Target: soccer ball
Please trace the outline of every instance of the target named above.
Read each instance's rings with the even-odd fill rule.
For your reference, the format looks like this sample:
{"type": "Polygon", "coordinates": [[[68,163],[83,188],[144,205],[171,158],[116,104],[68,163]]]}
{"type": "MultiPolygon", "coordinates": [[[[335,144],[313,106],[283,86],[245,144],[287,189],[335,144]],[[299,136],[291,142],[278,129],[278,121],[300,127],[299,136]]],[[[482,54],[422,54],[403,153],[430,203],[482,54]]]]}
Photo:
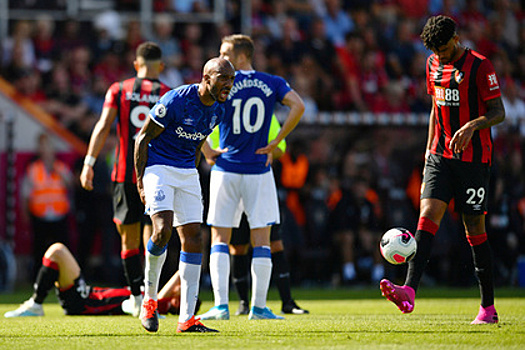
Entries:
{"type": "Polygon", "coordinates": [[[390,263],[396,265],[405,263],[411,260],[415,255],[417,248],[417,243],[411,232],[404,228],[398,227],[397,228],[393,228],[384,233],[380,242],[380,251],[383,257],[390,263]]]}

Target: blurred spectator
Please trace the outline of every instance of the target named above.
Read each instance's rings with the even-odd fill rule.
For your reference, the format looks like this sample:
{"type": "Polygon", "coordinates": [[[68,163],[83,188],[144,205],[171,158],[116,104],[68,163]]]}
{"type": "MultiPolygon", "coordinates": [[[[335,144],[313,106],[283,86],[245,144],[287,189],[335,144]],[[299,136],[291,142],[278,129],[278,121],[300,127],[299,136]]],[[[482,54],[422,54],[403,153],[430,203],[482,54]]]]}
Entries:
{"type": "Polygon", "coordinates": [[[105,11],[96,15],[93,20],[93,27],[99,31],[106,31],[107,35],[110,40],[120,40],[124,37],[123,30],[124,29],[120,15],[115,11],[108,10],[110,11],[105,11]]]}
{"type": "MultiPolygon", "coordinates": [[[[251,29],[254,36],[263,35],[269,36],[270,38],[277,39],[282,39],[283,35],[283,28],[286,21],[288,17],[287,10],[287,6],[286,2],[282,1],[273,1],[270,12],[262,19],[265,23],[260,23],[256,30],[251,29]],[[260,27],[267,27],[263,28],[260,27]]],[[[258,0],[256,1],[252,1],[252,7],[255,2],[262,6],[262,1],[258,0]]],[[[253,20],[251,24],[255,24],[253,20]]]]}
{"type": "Polygon", "coordinates": [[[337,109],[349,109],[361,111],[366,111],[368,107],[363,99],[359,82],[360,77],[361,63],[363,59],[364,47],[364,41],[360,35],[356,33],[348,33],[345,38],[345,45],[336,48],[337,56],[337,65],[342,85],[337,97],[337,109]]]}
{"type": "Polygon", "coordinates": [[[509,79],[505,85],[502,96],[502,100],[505,108],[506,116],[505,123],[502,123],[501,127],[496,127],[493,134],[493,137],[497,137],[497,133],[500,129],[505,128],[511,132],[519,130],[522,137],[525,137],[525,102],[520,98],[517,84],[513,79],[509,79]]]}
{"type": "Polygon", "coordinates": [[[62,23],[59,29],[57,30],[58,36],[56,46],[60,48],[59,59],[63,59],[62,55],[67,56],[75,47],[83,46],[88,44],[88,37],[82,34],[81,27],[81,22],[77,21],[73,19],[69,19],[62,23]]]}
{"type": "MultiPolygon", "coordinates": [[[[103,55],[98,58],[99,60],[92,70],[94,77],[100,77],[103,81],[108,82],[117,81],[124,78],[127,72],[124,67],[122,63],[122,52],[118,52],[114,50],[109,50],[103,55]]],[[[79,62],[75,64],[83,64],[83,62],[79,62]]]]}
{"type": "Polygon", "coordinates": [[[204,64],[203,50],[201,46],[193,45],[188,48],[186,56],[185,63],[181,73],[185,84],[189,84],[198,83],[201,79],[201,74],[202,68],[204,64]]]}
{"type": "Polygon", "coordinates": [[[10,74],[10,78],[13,85],[21,95],[25,97],[34,103],[41,104],[44,109],[46,109],[45,102],[46,104],[47,99],[41,85],[41,77],[38,71],[32,69],[20,68],[15,70],[10,74]]]}
{"type": "Polygon", "coordinates": [[[97,116],[101,114],[105,98],[105,94],[110,83],[103,75],[95,75],[93,78],[92,89],[85,94],[82,99],[82,103],[86,105],[87,109],[87,112],[91,113],[97,116]]]}
{"type": "Polygon", "coordinates": [[[159,14],[153,25],[154,27],[154,33],[151,40],[157,43],[163,52],[163,60],[166,66],[178,68],[182,65],[182,54],[179,42],[174,36],[173,29],[174,31],[174,24],[169,14],[159,14]]]}
{"type": "Polygon", "coordinates": [[[381,233],[374,205],[378,200],[377,194],[370,188],[366,179],[362,178],[350,179],[349,187],[343,187],[341,198],[329,216],[329,234],[333,236],[335,251],[340,257],[341,264],[340,268],[343,285],[355,284],[362,277],[367,281],[377,282],[384,277],[384,270],[382,261],[377,248],[381,233]]]}
{"type": "Polygon", "coordinates": [[[68,128],[72,128],[83,116],[87,109],[87,106],[83,104],[78,94],[75,94],[71,84],[70,77],[66,68],[66,67],[61,64],[56,64],[51,73],[50,80],[46,87],[47,102],[43,106],[46,111],[51,114],[61,122],[61,124],[68,128]]]}
{"type": "Polygon", "coordinates": [[[126,26],[126,32],[124,40],[124,48],[128,51],[135,52],[137,48],[144,40],[141,33],[140,22],[137,20],[130,20],[126,26]]]}
{"type": "Polygon", "coordinates": [[[160,14],[154,24],[154,36],[150,39],[157,43],[163,52],[163,59],[165,63],[165,67],[159,78],[168,85],[172,87],[176,87],[184,83],[180,70],[183,62],[183,58],[181,48],[178,40],[174,37],[173,33],[174,27],[173,22],[168,14],[160,14]]]}
{"type": "Polygon", "coordinates": [[[27,68],[31,68],[35,67],[36,63],[35,51],[33,43],[31,39],[32,33],[32,25],[29,21],[21,20],[15,23],[11,36],[5,39],[2,46],[2,65],[7,66],[11,64],[19,65],[27,68]]]}
{"type": "Polygon", "coordinates": [[[33,278],[35,277],[46,248],[55,242],[61,242],[67,245],[69,238],[68,219],[71,204],[69,197],[72,186],[72,175],[67,165],[57,159],[51,138],[48,134],[39,134],[38,139],[38,158],[29,165],[26,171],[22,189],[23,203],[22,213],[25,221],[31,224],[33,242],[32,255],[34,267],[33,272],[33,278]]]}
{"type": "Polygon", "coordinates": [[[273,42],[269,49],[274,54],[278,56],[281,63],[285,65],[284,69],[290,69],[294,65],[300,62],[301,57],[305,54],[306,49],[297,26],[296,20],[292,17],[287,17],[283,25],[283,34],[281,39],[273,42]]]}
{"type": "Polygon", "coordinates": [[[344,44],[344,39],[346,34],[350,32],[354,29],[354,24],[351,17],[344,10],[341,5],[341,0],[325,0],[326,10],[326,14],[323,15],[323,19],[325,24],[327,38],[336,46],[340,46],[344,44]]]}
{"type": "Polygon", "coordinates": [[[67,66],[69,74],[72,93],[78,96],[82,96],[91,89],[92,70],[90,66],[91,58],[91,52],[87,46],[77,46],[70,52],[69,61],[67,61],[67,66]]]}
{"type": "Polygon", "coordinates": [[[367,108],[374,106],[379,96],[379,95],[386,86],[388,82],[388,78],[380,55],[378,55],[376,51],[368,51],[363,54],[361,62],[361,69],[359,73],[359,85],[361,88],[361,93],[363,100],[366,104],[367,108]]]}
{"type": "Polygon", "coordinates": [[[306,145],[300,140],[289,142],[286,152],[280,159],[280,185],[284,191],[285,202],[288,209],[293,216],[297,225],[303,229],[306,222],[306,217],[303,204],[305,201],[305,186],[309,172],[309,162],[305,152],[307,152],[306,145]]]}
{"type": "Polygon", "coordinates": [[[299,73],[294,75],[294,77],[291,81],[294,88],[303,100],[305,107],[304,114],[303,112],[302,120],[313,120],[317,115],[319,111],[316,101],[313,99],[312,95],[314,88],[314,81],[310,75],[304,74],[299,73]]]}
{"type": "Polygon", "coordinates": [[[411,62],[415,54],[416,41],[419,41],[417,36],[415,33],[415,26],[414,21],[406,20],[399,23],[395,42],[395,46],[391,48],[391,54],[395,55],[399,61],[403,73],[408,72],[411,62]]]}
{"type": "Polygon", "coordinates": [[[37,63],[36,61],[36,67],[40,72],[45,73],[51,70],[52,66],[52,61],[57,50],[56,43],[54,36],[54,32],[55,24],[52,18],[48,14],[43,14],[38,17],[35,24],[35,31],[33,41],[37,63]]]}
{"type": "Polygon", "coordinates": [[[307,54],[312,56],[316,62],[325,72],[329,74],[333,73],[336,52],[333,44],[327,39],[324,21],[320,18],[315,18],[312,22],[309,34],[305,40],[306,46],[307,54]]]}

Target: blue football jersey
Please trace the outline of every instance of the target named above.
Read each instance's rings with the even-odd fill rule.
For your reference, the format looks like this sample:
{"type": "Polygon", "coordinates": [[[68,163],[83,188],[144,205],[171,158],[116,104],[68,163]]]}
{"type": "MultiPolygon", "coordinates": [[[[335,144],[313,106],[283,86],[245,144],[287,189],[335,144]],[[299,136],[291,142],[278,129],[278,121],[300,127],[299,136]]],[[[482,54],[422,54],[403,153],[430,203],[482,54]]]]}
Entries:
{"type": "Polygon", "coordinates": [[[221,155],[214,166],[215,170],[225,171],[246,174],[261,174],[270,170],[270,166],[266,166],[267,156],[255,154],[255,150],[267,146],[272,117],[276,102],[281,103],[284,97],[292,89],[283,78],[269,74],[255,71],[237,71],[234,83],[225,105],[225,119],[219,126],[220,139],[219,144],[221,148],[228,148],[227,152],[221,155]]]}
{"type": "Polygon", "coordinates": [[[180,168],[195,168],[195,161],[196,149],[200,142],[205,139],[222,120],[224,116],[224,106],[216,102],[211,106],[205,106],[200,100],[198,93],[198,84],[182,86],[166,93],[149,112],[150,118],[165,129],[158,137],[152,140],[149,145],[147,166],[159,164],[172,166],[180,168]]]}

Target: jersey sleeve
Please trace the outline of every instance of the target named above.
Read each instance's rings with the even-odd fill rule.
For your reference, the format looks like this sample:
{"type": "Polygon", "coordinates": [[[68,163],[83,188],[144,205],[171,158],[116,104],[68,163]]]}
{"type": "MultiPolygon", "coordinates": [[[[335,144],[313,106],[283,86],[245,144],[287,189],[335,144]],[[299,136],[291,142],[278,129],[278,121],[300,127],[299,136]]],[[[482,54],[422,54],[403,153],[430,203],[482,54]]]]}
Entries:
{"type": "Polygon", "coordinates": [[[288,83],[282,78],[277,76],[274,76],[276,86],[278,87],[276,88],[277,94],[277,100],[282,103],[282,101],[287,93],[292,90],[288,83]]]}
{"type": "MultiPolygon", "coordinates": [[[[281,126],[275,114],[273,114],[270,126],[268,141],[269,142],[275,139],[277,136],[281,128],[281,126]]],[[[284,138],[278,145],[277,147],[284,153],[286,150],[286,142],[284,138]]],[[[218,139],[218,131],[217,133],[217,141],[218,139]]]]}
{"type": "Polygon", "coordinates": [[[485,58],[480,65],[476,79],[476,81],[479,91],[481,97],[483,101],[486,101],[501,96],[501,92],[498,79],[495,71],[493,66],[489,60],[485,58]]]}
{"type": "Polygon", "coordinates": [[[103,108],[113,108],[117,109],[119,104],[118,98],[119,88],[119,82],[114,82],[107,91],[105,96],[105,100],[103,106],[103,108]]]}
{"type": "Polygon", "coordinates": [[[161,98],[152,108],[149,113],[150,118],[158,125],[164,128],[176,117],[177,113],[176,108],[177,104],[176,102],[179,95],[172,91],[170,91],[161,97],[161,98]]]}

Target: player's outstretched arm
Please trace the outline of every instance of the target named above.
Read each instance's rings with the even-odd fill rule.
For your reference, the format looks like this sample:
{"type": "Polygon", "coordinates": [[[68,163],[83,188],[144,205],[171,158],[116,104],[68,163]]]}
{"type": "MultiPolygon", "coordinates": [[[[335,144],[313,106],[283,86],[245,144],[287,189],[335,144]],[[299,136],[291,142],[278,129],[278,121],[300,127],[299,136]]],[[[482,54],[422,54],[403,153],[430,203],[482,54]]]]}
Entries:
{"type": "Polygon", "coordinates": [[[160,125],[151,120],[152,119],[148,116],[145,123],[139,132],[136,138],[135,143],[134,158],[135,168],[137,179],[137,188],[141,198],[141,201],[145,204],[144,190],[142,181],[148,157],[148,146],[151,140],[155,138],[161,134],[165,130],[160,125]]]}
{"type": "Polygon", "coordinates": [[[100,153],[104,145],[113,123],[117,115],[117,109],[109,107],[104,107],[101,115],[93,130],[88,147],[88,149],[80,176],[81,186],[85,189],[90,191],[93,190],[93,176],[94,178],[93,166],[97,157],[100,153]]]}

